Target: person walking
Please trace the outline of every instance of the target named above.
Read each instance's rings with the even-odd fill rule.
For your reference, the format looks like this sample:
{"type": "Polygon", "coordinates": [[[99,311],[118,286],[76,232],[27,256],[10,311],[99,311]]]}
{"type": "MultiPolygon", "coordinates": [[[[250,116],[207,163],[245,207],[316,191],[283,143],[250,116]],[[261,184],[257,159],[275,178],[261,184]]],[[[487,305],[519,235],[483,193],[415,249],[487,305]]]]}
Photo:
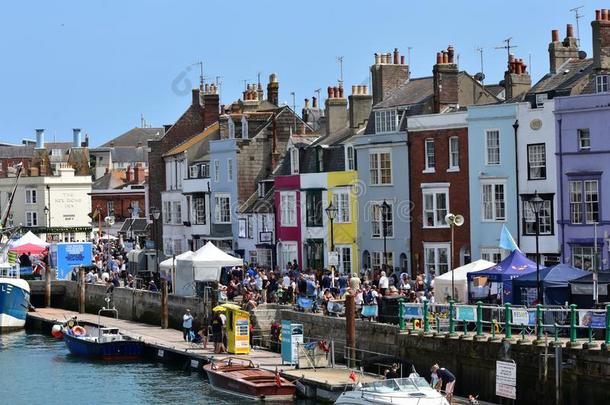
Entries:
{"type": "Polygon", "coordinates": [[[190,335],[192,328],[193,321],[193,317],[191,314],[190,309],[187,308],[185,313],[183,316],[183,325],[182,323],[183,330],[183,337],[184,341],[190,341],[190,335]]]}
{"type": "Polygon", "coordinates": [[[452,401],[453,395],[456,379],[455,375],[445,368],[441,368],[438,364],[434,364],[431,368],[433,379],[435,374],[438,380],[438,383],[440,388],[444,382],[445,386],[446,399],[451,405],[452,401]]]}

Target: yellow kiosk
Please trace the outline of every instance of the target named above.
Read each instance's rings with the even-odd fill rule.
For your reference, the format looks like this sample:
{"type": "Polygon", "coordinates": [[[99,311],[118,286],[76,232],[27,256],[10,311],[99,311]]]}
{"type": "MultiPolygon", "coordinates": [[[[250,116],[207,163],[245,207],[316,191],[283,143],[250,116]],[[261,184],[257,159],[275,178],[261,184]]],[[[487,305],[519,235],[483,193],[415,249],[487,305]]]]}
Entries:
{"type": "Polygon", "coordinates": [[[238,306],[234,304],[224,304],[226,318],[227,349],[228,353],[235,354],[249,354],[250,350],[250,316],[248,312],[243,310],[238,306]]]}

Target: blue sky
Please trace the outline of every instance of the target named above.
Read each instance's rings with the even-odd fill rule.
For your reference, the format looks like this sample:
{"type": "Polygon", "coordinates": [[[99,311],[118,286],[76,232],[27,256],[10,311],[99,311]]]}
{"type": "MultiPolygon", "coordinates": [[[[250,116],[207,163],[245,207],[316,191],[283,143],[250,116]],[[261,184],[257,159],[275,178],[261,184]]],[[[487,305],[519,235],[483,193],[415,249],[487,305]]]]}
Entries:
{"type": "Polygon", "coordinates": [[[222,104],[240,97],[246,79],[254,83],[260,71],[265,86],[270,72],[277,73],[280,83],[280,101],[292,104],[291,91],[296,93],[297,109],[320,88],[336,83],[339,76],[338,56],[344,56],[344,86],[368,83],[368,68],[373,61],[373,52],[388,52],[397,46],[403,55],[410,46],[412,77],[430,75],[436,52],[452,44],[459,55],[460,68],[473,74],[481,70],[477,47],[483,47],[486,83],[497,83],[502,77],[506,61],[506,51],[493,49],[512,36],[516,56],[528,61],[531,55],[534,82],[548,71],[548,46],[552,29],[560,29],[561,40],[565,35],[565,24],[576,22],[571,8],[584,4],[580,26],[581,48],[591,55],[591,22],[596,8],[610,7],[609,1],[520,1],[362,1],[314,0],[301,2],[260,0],[256,1],[83,0],[77,1],[22,1],[3,4],[0,50],[4,62],[0,66],[0,140],[19,143],[23,137],[34,138],[34,128],[46,128],[47,140],[71,140],[71,128],[78,127],[90,135],[92,145],[96,146],[139,124],[141,113],[153,127],[174,122],[190,102],[189,88],[198,84],[199,69],[191,64],[203,59],[206,77],[222,76],[222,104]]]}

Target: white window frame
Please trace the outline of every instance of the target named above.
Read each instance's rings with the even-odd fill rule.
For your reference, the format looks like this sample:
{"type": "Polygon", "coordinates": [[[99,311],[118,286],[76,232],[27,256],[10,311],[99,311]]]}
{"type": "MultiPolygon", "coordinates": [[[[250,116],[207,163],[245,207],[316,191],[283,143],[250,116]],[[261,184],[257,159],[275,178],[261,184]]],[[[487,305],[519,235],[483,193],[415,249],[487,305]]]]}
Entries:
{"type": "Polygon", "coordinates": [[[25,191],[25,203],[28,204],[36,204],[37,202],[37,189],[35,188],[26,188],[25,191]]]}
{"type": "Polygon", "coordinates": [[[435,276],[437,277],[451,270],[451,244],[447,242],[432,243],[428,243],[424,242],[424,270],[427,275],[431,275],[430,267],[433,267],[435,276]],[[441,262],[441,251],[445,250],[446,254],[447,262],[445,263],[441,262]],[[428,252],[432,250],[434,257],[433,263],[429,262],[428,252]],[[441,266],[446,266],[446,270],[443,271],[443,267],[441,266]]]}
{"type": "Polygon", "coordinates": [[[207,225],[206,210],[206,200],[204,196],[194,196],[191,201],[192,213],[193,220],[194,224],[199,225],[207,225]]]}
{"type": "Polygon", "coordinates": [[[336,189],[338,190],[333,190],[332,195],[333,206],[337,209],[336,217],[333,223],[351,223],[351,207],[350,194],[349,190],[345,189],[336,189]]]}
{"type": "Polygon", "coordinates": [[[231,219],[232,215],[231,210],[231,198],[230,194],[226,193],[214,193],[214,218],[216,224],[231,224],[231,219]],[[223,206],[221,200],[228,200],[228,205],[227,212],[222,212],[223,206]]]}
{"type": "Polygon", "coordinates": [[[229,117],[227,122],[228,126],[228,135],[229,139],[234,139],[235,137],[235,124],[232,118],[230,117],[229,117]]]}
{"type": "Polygon", "coordinates": [[[422,203],[423,215],[422,219],[423,224],[423,228],[448,228],[449,226],[445,221],[445,215],[450,212],[449,197],[449,188],[426,188],[424,184],[422,184],[422,203]],[[444,210],[444,214],[439,214],[440,210],[438,206],[438,195],[445,195],[445,202],[446,206],[444,210]],[[428,211],[433,213],[433,224],[428,226],[427,219],[427,213],[428,211]],[[432,195],[432,208],[426,206],[426,195],[432,195]]]}
{"type": "Polygon", "coordinates": [[[381,149],[371,149],[369,152],[369,166],[370,184],[373,186],[389,186],[393,185],[392,154],[391,149],[387,148],[381,149]],[[389,160],[389,168],[382,168],[381,161],[383,156],[387,155],[389,160]],[[383,174],[383,170],[389,170],[389,182],[386,180],[384,183],[383,174]],[[372,163],[375,161],[375,165],[372,163]]]}
{"type": "Polygon", "coordinates": [[[297,242],[289,241],[285,242],[281,242],[281,245],[279,249],[279,261],[282,269],[285,269],[288,263],[293,263],[294,260],[298,260],[296,261],[299,262],[297,242]]]}
{"type": "Polygon", "coordinates": [[[547,178],[547,170],[546,147],[546,143],[537,143],[535,144],[528,144],[526,147],[527,154],[528,174],[528,180],[543,180],[547,178]],[[539,176],[534,175],[537,169],[541,169],[542,167],[544,170],[544,174],[539,176]],[[543,158],[540,160],[533,160],[534,157],[541,157],[543,158]],[[542,148],[542,153],[536,150],[539,148],[542,148]]]}
{"type": "Polygon", "coordinates": [[[171,201],[163,201],[162,205],[162,209],[163,223],[166,224],[171,224],[172,222],[172,211],[171,213],[172,208],[171,201]]]}
{"type": "Polygon", "coordinates": [[[584,197],[583,183],[579,180],[571,180],[568,182],[569,204],[569,209],[570,223],[575,224],[579,224],[583,222],[585,216],[583,207],[584,197]]]}
{"type": "Polygon", "coordinates": [[[172,201],[171,204],[171,213],[172,211],[171,217],[173,221],[172,223],[178,225],[182,224],[182,202],[180,201],[172,201]]]}
{"type": "Polygon", "coordinates": [[[585,224],[591,224],[599,222],[600,206],[600,194],[599,181],[596,179],[587,179],[583,181],[584,205],[585,206],[584,213],[585,224]],[[594,189],[588,190],[588,185],[594,185],[594,189]],[[598,207],[595,211],[593,207],[595,205],[598,207]],[[594,220],[593,215],[595,214],[596,218],[594,220]]]}
{"type": "Polygon", "coordinates": [[[295,191],[284,191],[280,193],[280,222],[281,226],[286,227],[297,227],[297,195],[295,191]]]}
{"type": "Polygon", "coordinates": [[[344,244],[335,245],[335,251],[338,252],[339,258],[339,264],[338,269],[340,273],[347,274],[351,274],[353,266],[353,251],[351,245],[344,244]],[[349,252],[349,260],[346,260],[346,252],[349,252]],[[349,267],[347,270],[345,264],[349,262],[349,267]]]}
{"type": "Polygon", "coordinates": [[[353,145],[349,144],[345,146],[345,169],[348,170],[356,170],[355,159],[355,150],[353,145]]]}
{"type": "Polygon", "coordinates": [[[460,159],[459,145],[460,141],[459,136],[451,136],[448,140],[449,159],[449,163],[447,171],[459,171],[460,169],[459,163],[460,159]],[[453,144],[454,140],[456,143],[455,147],[453,144]]]}
{"type": "MultiPolygon", "coordinates": [[[[485,164],[488,166],[496,166],[501,164],[501,156],[500,133],[500,129],[485,129],[485,164]],[[497,161],[490,159],[490,153],[489,136],[494,133],[498,134],[497,135],[497,161]]],[[[495,145],[494,148],[495,150],[495,145]]]]}
{"type": "MultiPolygon", "coordinates": [[[[383,201],[371,201],[370,210],[369,212],[371,216],[371,239],[383,239],[383,208],[382,210],[383,201]]],[[[388,230],[392,233],[386,233],[386,239],[394,239],[394,201],[385,200],[390,207],[389,216],[389,220],[386,222],[388,230]]]]}
{"type": "Polygon", "coordinates": [[[435,173],[436,161],[435,141],[432,137],[424,140],[424,156],[425,160],[424,164],[425,164],[423,172],[426,173],[435,173]]]}
{"type": "Polygon", "coordinates": [[[227,159],[227,180],[232,183],[234,174],[233,165],[233,160],[234,159],[231,158],[227,159]]]}
{"type": "MultiPolygon", "coordinates": [[[[544,199],[538,216],[539,220],[538,226],[540,235],[553,235],[552,212],[552,207],[553,199],[544,199]]],[[[525,223],[523,229],[523,235],[531,236],[535,234],[536,221],[534,212],[529,201],[525,200],[523,202],[523,214],[525,223]],[[534,229],[531,233],[527,229],[527,224],[530,223],[534,224],[534,229]]]]}
{"type": "Polygon", "coordinates": [[[189,178],[194,179],[198,177],[199,175],[199,165],[191,165],[189,168],[189,178]]]}
{"type": "MultiPolygon", "coordinates": [[[[385,264],[383,251],[373,251],[370,256],[371,262],[371,269],[381,269],[384,264],[385,264]]],[[[390,269],[394,269],[394,260],[393,251],[387,251],[387,265],[390,269]]]]}
{"type": "Polygon", "coordinates": [[[481,251],[481,259],[489,261],[493,263],[498,263],[504,259],[506,255],[504,250],[500,248],[482,248],[481,251]]]}
{"type": "Polygon", "coordinates": [[[610,91],[610,80],[608,75],[597,75],[596,78],[596,92],[599,93],[606,93],[610,91]]]}
{"type": "Polygon", "coordinates": [[[217,159],[215,159],[214,162],[214,180],[217,184],[220,180],[220,161],[217,159]]]}
{"type": "Polygon", "coordinates": [[[577,131],[578,146],[579,150],[589,150],[591,149],[591,145],[590,130],[589,128],[578,128],[577,131]]]}
{"type": "Polygon", "coordinates": [[[299,174],[300,170],[299,169],[299,149],[294,147],[290,149],[290,156],[291,174],[299,174]]]}
{"type": "Polygon", "coordinates": [[[481,222],[505,222],[508,208],[507,195],[507,185],[505,181],[492,180],[494,181],[481,181],[480,191],[481,195],[481,222]],[[498,203],[496,199],[496,186],[503,186],[503,193],[504,215],[502,216],[498,215],[498,203]],[[491,204],[491,218],[486,218],[485,207],[485,186],[491,186],[491,199],[489,203],[491,204]]]}
{"type": "Polygon", "coordinates": [[[34,227],[38,226],[38,213],[35,211],[26,211],[26,226],[30,227],[34,227]]]}
{"type": "Polygon", "coordinates": [[[375,111],[375,133],[378,134],[396,132],[398,125],[398,114],[396,109],[385,109],[375,111]]]}
{"type": "Polygon", "coordinates": [[[242,139],[249,139],[248,128],[248,121],[246,117],[244,116],[242,116],[241,123],[242,139]]]}

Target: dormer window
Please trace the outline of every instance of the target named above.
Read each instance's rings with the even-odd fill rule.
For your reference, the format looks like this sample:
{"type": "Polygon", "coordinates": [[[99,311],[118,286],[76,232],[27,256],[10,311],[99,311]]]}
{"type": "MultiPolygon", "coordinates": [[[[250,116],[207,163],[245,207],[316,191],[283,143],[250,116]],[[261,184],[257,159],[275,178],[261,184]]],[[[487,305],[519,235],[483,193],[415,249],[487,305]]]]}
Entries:
{"type": "Polygon", "coordinates": [[[241,123],[242,139],[249,139],[248,128],[248,121],[245,116],[242,116],[241,123]]]}
{"type": "Polygon", "coordinates": [[[609,76],[607,75],[599,75],[597,76],[596,77],[596,92],[599,93],[605,93],[610,91],[609,82],[609,76]]]}
{"type": "Polygon", "coordinates": [[[355,155],[355,151],[353,145],[345,145],[345,166],[346,170],[356,170],[355,155]]]}
{"type": "Polygon", "coordinates": [[[537,108],[541,108],[544,107],[544,102],[548,99],[548,95],[545,93],[539,93],[541,94],[536,94],[536,106],[537,108]]]}
{"type": "Polygon", "coordinates": [[[390,109],[388,110],[383,110],[375,111],[375,133],[384,133],[395,132],[397,127],[398,121],[398,117],[396,109],[390,109]]]}
{"type": "Polygon", "coordinates": [[[324,170],[323,160],[324,152],[322,147],[318,147],[316,150],[316,168],[319,173],[323,172],[324,170]]]}
{"type": "Polygon", "coordinates": [[[299,174],[299,150],[296,148],[292,148],[290,151],[291,174],[299,174]]]}
{"type": "Polygon", "coordinates": [[[228,122],[228,135],[229,139],[231,139],[235,138],[235,126],[234,122],[231,117],[229,117],[228,122]]]}

